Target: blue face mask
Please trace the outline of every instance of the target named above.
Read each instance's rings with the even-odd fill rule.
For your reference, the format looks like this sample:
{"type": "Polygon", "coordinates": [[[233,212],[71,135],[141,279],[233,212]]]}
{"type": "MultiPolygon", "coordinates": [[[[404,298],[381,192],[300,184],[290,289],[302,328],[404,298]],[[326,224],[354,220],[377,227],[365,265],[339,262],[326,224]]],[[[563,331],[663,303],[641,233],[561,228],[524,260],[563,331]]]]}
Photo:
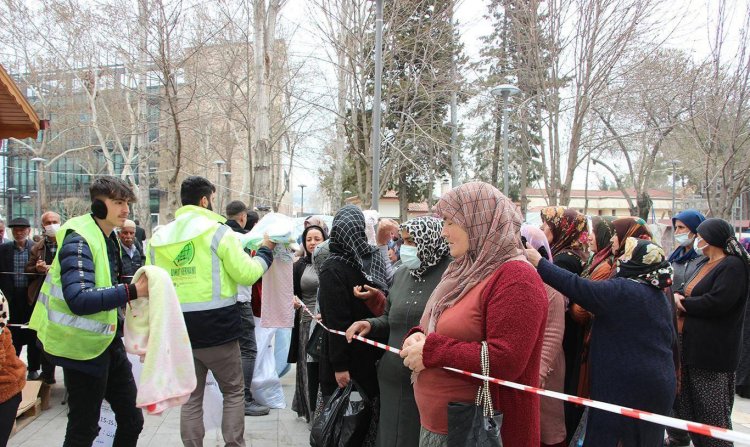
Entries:
{"type": "Polygon", "coordinates": [[[402,264],[411,270],[416,270],[421,266],[421,262],[417,255],[417,250],[416,246],[402,245],[400,248],[400,257],[402,264]]]}

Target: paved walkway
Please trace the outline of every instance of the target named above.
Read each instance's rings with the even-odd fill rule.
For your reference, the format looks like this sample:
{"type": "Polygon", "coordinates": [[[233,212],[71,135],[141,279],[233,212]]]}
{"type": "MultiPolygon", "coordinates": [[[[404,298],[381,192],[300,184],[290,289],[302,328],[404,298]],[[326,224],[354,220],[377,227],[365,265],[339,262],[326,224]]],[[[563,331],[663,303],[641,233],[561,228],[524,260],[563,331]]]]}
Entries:
{"type": "MultiPolygon", "coordinates": [[[[247,447],[309,446],[309,431],[306,423],[291,410],[291,402],[294,390],[295,371],[293,367],[282,379],[288,409],[270,411],[270,415],[258,417],[246,417],[245,421],[246,425],[245,436],[247,447]]],[[[34,421],[10,439],[8,446],[39,447],[48,447],[62,444],[64,437],[67,420],[66,406],[61,404],[64,390],[62,383],[62,371],[57,367],[57,384],[53,385],[51,398],[52,406],[49,410],[45,411],[34,421]]],[[[145,415],[144,429],[139,439],[138,446],[169,447],[182,445],[179,430],[179,408],[168,409],[162,416],[153,416],[145,415]]],[[[223,446],[220,431],[208,431],[204,443],[205,447],[223,446]]]]}
{"type": "MultiPolygon", "coordinates": [[[[246,428],[245,437],[248,447],[309,446],[309,433],[306,422],[296,417],[291,408],[291,401],[294,389],[294,367],[282,380],[288,408],[281,410],[271,410],[270,415],[259,417],[246,417],[246,428]]],[[[66,406],[61,404],[63,392],[62,381],[62,373],[58,367],[57,377],[58,383],[52,387],[52,408],[44,412],[33,422],[14,436],[9,443],[9,447],[45,447],[62,444],[67,419],[66,406]]],[[[144,429],[139,440],[138,446],[170,447],[182,445],[179,433],[179,409],[170,409],[161,417],[146,415],[144,429]]],[[[736,397],[733,418],[735,429],[750,434],[750,400],[736,397]]],[[[224,445],[219,431],[207,432],[204,446],[209,447],[224,445]]],[[[750,444],[734,444],[738,447],[750,447],[750,444]]]]}

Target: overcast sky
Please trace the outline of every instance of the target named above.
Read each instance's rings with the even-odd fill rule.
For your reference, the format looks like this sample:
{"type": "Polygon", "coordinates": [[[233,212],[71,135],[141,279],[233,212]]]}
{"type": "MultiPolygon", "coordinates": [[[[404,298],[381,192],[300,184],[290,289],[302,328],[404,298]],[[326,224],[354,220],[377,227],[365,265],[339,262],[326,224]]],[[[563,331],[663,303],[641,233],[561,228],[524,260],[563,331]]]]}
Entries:
{"type": "MultiPolygon", "coordinates": [[[[715,18],[718,0],[665,0],[665,8],[653,19],[665,24],[662,28],[662,38],[668,46],[678,47],[692,52],[697,59],[701,59],[710,53],[709,22],[715,18]]],[[[325,62],[327,58],[323,43],[316,35],[309,8],[309,3],[304,0],[290,0],[282,11],[281,23],[286,33],[290,34],[289,49],[293,57],[307,60],[330,75],[308,80],[314,88],[324,91],[335,88],[332,66],[325,62]]],[[[489,33],[491,29],[489,21],[484,17],[487,12],[487,0],[463,0],[458,3],[455,16],[459,23],[459,30],[468,57],[473,60],[477,58],[480,46],[480,37],[489,33]]],[[[298,151],[299,157],[293,176],[293,191],[295,202],[299,202],[299,184],[307,184],[306,203],[311,198],[318,183],[317,167],[321,161],[318,147],[321,143],[317,141],[309,141],[298,151]]],[[[729,16],[736,17],[735,23],[729,23],[730,41],[736,42],[739,38],[737,33],[744,10],[750,0],[730,0],[730,10],[737,11],[729,16]]],[[[576,177],[575,187],[584,187],[583,174],[576,177]]],[[[590,184],[596,184],[596,175],[591,175],[590,184]]],[[[465,73],[469,79],[474,77],[472,73],[465,73]]],[[[325,116],[321,116],[321,121],[325,120],[325,116]]]]}

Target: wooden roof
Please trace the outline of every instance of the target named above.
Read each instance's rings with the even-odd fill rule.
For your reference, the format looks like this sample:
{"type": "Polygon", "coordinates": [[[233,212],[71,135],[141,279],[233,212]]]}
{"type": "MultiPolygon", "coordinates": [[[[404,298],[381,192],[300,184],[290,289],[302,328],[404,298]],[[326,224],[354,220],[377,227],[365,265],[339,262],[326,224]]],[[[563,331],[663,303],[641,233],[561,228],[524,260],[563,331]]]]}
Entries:
{"type": "Polygon", "coordinates": [[[2,65],[0,65],[0,139],[13,137],[21,139],[26,138],[36,138],[40,127],[40,119],[32,107],[2,65]]]}

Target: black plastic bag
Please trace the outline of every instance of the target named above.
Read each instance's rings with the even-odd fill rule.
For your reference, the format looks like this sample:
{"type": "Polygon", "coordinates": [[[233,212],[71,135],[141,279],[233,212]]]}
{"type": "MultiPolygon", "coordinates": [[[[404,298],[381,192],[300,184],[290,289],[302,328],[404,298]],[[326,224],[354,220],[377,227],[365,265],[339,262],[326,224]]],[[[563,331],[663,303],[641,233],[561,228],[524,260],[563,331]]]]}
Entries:
{"type": "Polygon", "coordinates": [[[368,432],[373,413],[373,406],[371,400],[363,393],[359,389],[353,380],[344,388],[338,388],[328,400],[320,414],[313,422],[310,440],[312,447],[358,447],[362,445],[368,432]]]}
{"type": "Polygon", "coordinates": [[[373,415],[373,406],[372,402],[355,384],[349,395],[349,400],[343,415],[340,430],[340,435],[338,443],[338,447],[359,447],[363,445],[371,423],[373,415]]]}

